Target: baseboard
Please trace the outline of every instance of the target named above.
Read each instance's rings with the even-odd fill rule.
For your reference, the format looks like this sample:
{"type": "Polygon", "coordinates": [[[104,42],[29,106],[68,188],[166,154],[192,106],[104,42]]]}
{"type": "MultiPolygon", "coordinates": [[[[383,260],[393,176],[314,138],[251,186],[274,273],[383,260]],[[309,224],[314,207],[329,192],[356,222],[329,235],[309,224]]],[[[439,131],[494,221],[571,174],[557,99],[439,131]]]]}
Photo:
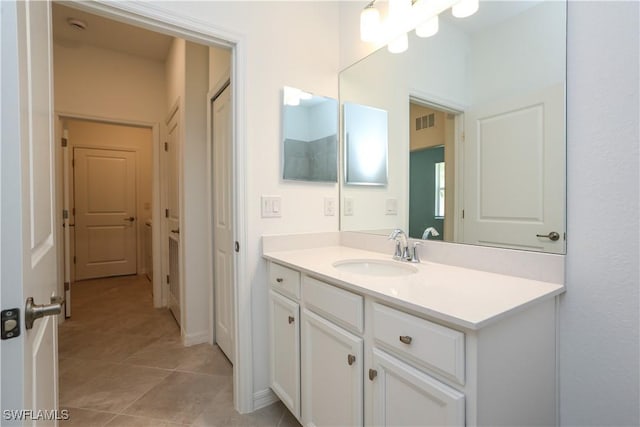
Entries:
{"type": "Polygon", "coordinates": [[[254,411],[270,405],[278,401],[279,399],[275,393],[269,388],[262,390],[254,393],[253,399],[253,403],[254,411]]]}
{"type": "Polygon", "coordinates": [[[183,346],[191,346],[203,343],[207,343],[210,342],[209,331],[202,331],[196,333],[188,334],[184,334],[182,338],[183,338],[183,346]]]}

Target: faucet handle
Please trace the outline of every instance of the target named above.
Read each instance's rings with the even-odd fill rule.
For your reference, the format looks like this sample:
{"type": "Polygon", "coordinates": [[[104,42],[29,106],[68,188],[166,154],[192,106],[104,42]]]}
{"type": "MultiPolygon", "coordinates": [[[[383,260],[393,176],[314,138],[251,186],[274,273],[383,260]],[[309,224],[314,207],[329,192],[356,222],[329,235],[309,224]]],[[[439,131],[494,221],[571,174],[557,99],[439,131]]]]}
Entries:
{"type": "Polygon", "coordinates": [[[415,263],[420,263],[420,260],[419,255],[417,251],[417,247],[423,245],[423,243],[419,241],[415,241],[413,245],[413,250],[410,262],[415,263]]]}
{"type": "Polygon", "coordinates": [[[396,240],[395,251],[394,256],[393,254],[393,259],[398,260],[402,259],[402,250],[401,246],[400,241],[396,240]]]}

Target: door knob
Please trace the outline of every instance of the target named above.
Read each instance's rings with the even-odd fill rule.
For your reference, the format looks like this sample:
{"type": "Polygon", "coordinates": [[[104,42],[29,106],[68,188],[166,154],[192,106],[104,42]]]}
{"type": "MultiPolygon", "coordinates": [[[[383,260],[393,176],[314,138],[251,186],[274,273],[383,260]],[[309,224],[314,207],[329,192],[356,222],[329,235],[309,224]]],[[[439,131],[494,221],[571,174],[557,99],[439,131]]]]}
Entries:
{"type": "Polygon", "coordinates": [[[51,304],[41,305],[35,305],[32,296],[26,299],[25,312],[25,323],[26,329],[31,329],[35,320],[47,316],[56,315],[61,313],[64,300],[62,297],[51,297],[51,304]]]}
{"type": "Polygon", "coordinates": [[[555,241],[559,240],[560,236],[558,232],[552,231],[554,232],[551,232],[546,235],[536,234],[537,237],[543,238],[547,238],[551,240],[551,241],[555,241]]]}
{"type": "Polygon", "coordinates": [[[132,222],[135,221],[135,217],[127,217],[129,218],[124,218],[124,221],[132,222]]]}

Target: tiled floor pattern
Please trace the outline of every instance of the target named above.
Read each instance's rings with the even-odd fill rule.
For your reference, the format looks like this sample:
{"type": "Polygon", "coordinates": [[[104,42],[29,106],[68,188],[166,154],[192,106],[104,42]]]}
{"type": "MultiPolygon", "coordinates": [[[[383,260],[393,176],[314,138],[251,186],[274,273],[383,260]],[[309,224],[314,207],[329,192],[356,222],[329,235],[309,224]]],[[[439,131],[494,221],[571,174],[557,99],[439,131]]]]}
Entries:
{"type": "Polygon", "coordinates": [[[70,420],[60,422],[61,427],[83,426],[164,427],[179,425],[202,426],[299,426],[298,422],[280,402],[250,414],[240,415],[234,410],[232,402],[232,366],[218,347],[205,344],[188,347],[182,346],[177,325],[168,309],[153,309],[150,283],[145,277],[128,276],[77,282],[72,287],[72,316],[59,327],[59,361],[60,407],[70,411],[70,420]]]}

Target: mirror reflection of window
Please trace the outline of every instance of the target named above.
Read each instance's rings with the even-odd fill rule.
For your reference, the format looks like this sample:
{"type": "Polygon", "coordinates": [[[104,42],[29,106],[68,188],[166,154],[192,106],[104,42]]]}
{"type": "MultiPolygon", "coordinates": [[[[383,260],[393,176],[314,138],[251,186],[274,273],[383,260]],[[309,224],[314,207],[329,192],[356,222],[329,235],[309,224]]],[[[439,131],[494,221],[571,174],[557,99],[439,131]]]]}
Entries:
{"type": "Polygon", "coordinates": [[[435,164],[435,195],[436,193],[435,202],[435,212],[434,214],[436,218],[445,218],[445,162],[439,162],[435,164]]]}

